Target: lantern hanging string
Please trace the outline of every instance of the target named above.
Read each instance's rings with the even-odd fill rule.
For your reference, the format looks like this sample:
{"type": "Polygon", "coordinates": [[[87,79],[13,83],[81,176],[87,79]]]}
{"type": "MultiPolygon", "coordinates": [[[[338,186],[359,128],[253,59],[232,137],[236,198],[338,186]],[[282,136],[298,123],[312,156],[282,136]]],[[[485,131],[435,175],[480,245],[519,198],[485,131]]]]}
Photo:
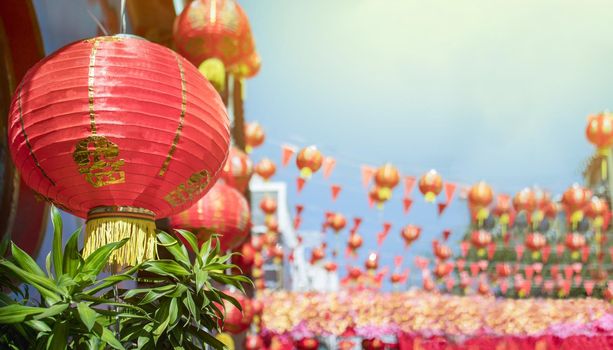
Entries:
{"type": "Polygon", "coordinates": [[[120,32],[121,34],[125,34],[126,32],[126,19],[125,14],[126,0],[121,0],[120,8],[121,24],[120,32]]]}
{"type": "Polygon", "coordinates": [[[87,8],[87,12],[88,14],[96,24],[97,26],[104,35],[107,36],[109,35],[108,31],[95,15],[88,9],[87,8]]]}

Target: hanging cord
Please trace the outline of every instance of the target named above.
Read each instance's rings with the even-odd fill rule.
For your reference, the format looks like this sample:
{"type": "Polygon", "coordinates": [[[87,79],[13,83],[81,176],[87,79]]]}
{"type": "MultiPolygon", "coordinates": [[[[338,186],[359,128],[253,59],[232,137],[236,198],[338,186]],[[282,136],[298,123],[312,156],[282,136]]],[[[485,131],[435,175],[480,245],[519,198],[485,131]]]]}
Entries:
{"type": "Polygon", "coordinates": [[[96,24],[97,26],[102,32],[105,36],[107,36],[109,35],[108,31],[104,26],[92,12],[88,9],[87,8],[87,12],[88,14],[96,24]]]}
{"type": "Polygon", "coordinates": [[[126,19],[125,14],[126,0],[121,0],[120,9],[121,22],[120,31],[121,34],[125,34],[126,32],[126,19]]]}

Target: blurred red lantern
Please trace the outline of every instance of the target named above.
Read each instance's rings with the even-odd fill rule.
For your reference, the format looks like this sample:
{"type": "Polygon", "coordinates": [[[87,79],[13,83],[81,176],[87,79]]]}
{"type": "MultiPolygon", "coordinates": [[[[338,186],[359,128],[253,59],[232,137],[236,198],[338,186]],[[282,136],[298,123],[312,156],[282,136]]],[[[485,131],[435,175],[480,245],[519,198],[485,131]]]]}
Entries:
{"type": "Polygon", "coordinates": [[[607,111],[588,116],[588,123],[586,129],[586,137],[597,149],[603,151],[609,149],[613,144],[613,114],[607,111]]]}
{"type": "Polygon", "coordinates": [[[255,279],[254,283],[257,290],[262,290],[266,289],[265,282],[262,278],[257,278],[259,279],[255,279]]]}
{"type": "Polygon", "coordinates": [[[230,71],[235,77],[239,79],[250,78],[256,75],[259,71],[261,67],[261,58],[257,52],[258,51],[253,51],[249,56],[242,60],[237,64],[231,67],[230,66],[230,71]]]}
{"type": "Polygon", "coordinates": [[[271,177],[275,175],[276,171],[276,167],[274,162],[268,158],[264,158],[256,164],[255,169],[256,174],[261,177],[266,181],[268,181],[271,177]]]}
{"type": "Polygon", "coordinates": [[[317,350],[319,347],[319,342],[316,338],[312,337],[307,337],[309,338],[303,338],[299,340],[296,341],[295,344],[297,350],[317,350]]]}
{"type": "Polygon", "coordinates": [[[257,268],[261,268],[262,267],[264,262],[263,258],[261,254],[256,254],[254,257],[254,261],[253,266],[257,268]]]}
{"type": "Polygon", "coordinates": [[[471,208],[484,208],[488,207],[491,203],[493,199],[493,191],[491,187],[485,182],[481,181],[471,187],[468,194],[468,203],[471,208]]]}
{"type": "Polygon", "coordinates": [[[435,267],[433,273],[434,271],[435,276],[440,279],[448,275],[452,272],[453,268],[453,265],[446,263],[437,263],[435,267]]]}
{"type": "Polygon", "coordinates": [[[473,231],[471,234],[471,242],[474,247],[480,249],[487,247],[492,241],[492,234],[487,231],[483,230],[479,230],[477,231],[473,231]]]}
{"type": "Polygon", "coordinates": [[[509,214],[512,212],[511,201],[509,196],[507,195],[499,195],[497,198],[496,203],[493,210],[493,214],[497,216],[501,216],[505,214],[509,214]]]}
{"type": "Polygon", "coordinates": [[[169,217],[171,226],[175,229],[184,229],[192,232],[197,235],[200,244],[209,239],[212,234],[220,234],[219,238],[222,252],[237,246],[248,236],[250,227],[250,213],[249,206],[246,200],[240,192],[222,182],[217,182],[208,194],[187,210],[178,214],[169,217]]]}
{"type": "Polygon", "coordinates": [[[478,286],[478,293],[482,295],[486,295],[490,294],[490,288],[486,281],[481,281],[478,286]]]}
{"type": "Polygon", "coordinates": [[[403,281],[404,277],[402,274],[397,273],[393,273],[390,277],[390,279],[391,283],[395,284],[400,283],[403,281]]]}
{"type": "Polygon", "coordinates": [[[591,191],[577,184],[573,184],[572,186],[567,189],[564,193],[562,197],[562,202],[567,209],[570,214],[575,213],[574,212],[583,210],[589,202],[592,196],[591,191]]]}
{"type": "Polygon", "coordinates": [[[277,209],[277,201],[272,198],[268,196],[264,196],[261,200],[259,205],[262,212],[266,214],[267,215],[273,215],[276,213],[277,209]]]}
{"type": "Polygon", "coordinates": [[[595,219],[599,217],[603,217],[607,215],[609,210],[608,204],[605,200],[600,198],[594,195],[589,202],[586,207],[586,215],[591,218],[595,219]]]}
{"type": "Polygon", "coordinates": [[[609,287],[610,288],[605,289],[604,294],[603,292],[604,299],[608,301],[609,302],[613,302],[613,289],[609,287]]]}
{"type": "Polygon", "coordinates": [[[241,306],[242,312],[238,308],[228,301],[224,299],[223,305],[224,309],[224,317],[222,325],[222,330],[234,334],[238,334],[248,329],[253,319],[254,315],[253,309],[250,300],[241,294],[225,292],[227,294],[235,298],[241,306]]]}
{"type": "Polygon", "coordinates": [[[525,243],[526,247],[532,251],[534,252],[539,251],[547,244],[547,240],[546,240],[545,236],[540,233],[536,232],[532,232],[534,233],[530,233],[526,236],[525,243]]]}
{"type": "Polygon", "coordinates": [[[279,226],[278,221],[275,216],[271,216],[265,218],[265,226],[267,227],[268,231],[268,232],[277,233],[279,232],[279,226]]]}
{"type": "Polygon", "coordinates": [[[258,335],[247,335],[246,339],[245,340],[245,349],[248,350],[261,350],[265,348],[263,339],[258,335]]]}
{"type": "Polygon", "coordinates": [[[421,228],[417,226],[413,225],[406,225],[401,231],[401,236],[405,243],[405,246],[409,246],[411,243],[418,239],[421,233],[421,228]]]}
{"type": "Polygon", "coordinates": [[[337,269],[337,264],[333,262],[327,262],[324,267],[325,267],[326,271],[332,273],[330,272],[335,272],[337,269]]]}
{"type": "Polygon", "coordinates": [[[525,188],[520,191],[516,193],[513,199],[513,206],[518,213],[522,211],[530,213],[535,209],[536,205],[536,199],[533,191],[529,188],[525,188]]]}
{"type": "Polygon", "coordinates": [[[340,213],[335,213],[331,215],[330,215],[327,221],[328,224],[334,231],[337,234],[346,227],[346,220],[344,216],[340,213]]]}
{"type": "Polygon", "coordinates": [[[247,273],[251,270],[254,263],[256,252],[252,246],[251,242],[245,242],[236,250],[241,255],[236,255],[232,256],[232,263],[238,266],[241,270],[243,274],[247,273]]]}
{"type": "Polygon", "coordinates": [[[323,247],[316,247],[312,249],[311,254],[311,264],[314,264],[320,261],[325,258],[325,252],[323,247]]]}
{"type": "Polygon", "coordinates": [[[511,266],[509,264],[505,263],[498,263],[496,266],[496,271],[499,278],[504,278],[510,276],[510,275],[512,272],[511,266]]]}
{"type": "Polygon", "coordinates": [[[348,246],[350,249],[355,251],[361,247],[363,243],[363,240],[361,236],[359,233],[355,233],[351,235],[350,236],[348,240],[348,246]]]}
{"type": "Polygon", "coordinates": [[[568,233],[565,240],[565,244],[567,248],[573,251],[576,251],[580,249],[585,246],[586,242],[585,238],[582,234],[574,232],[572,233],[568,233]]]}
{"type": "Polygon", "coordinates": [[[443,185],[442,177],[435,170],[431,170],[420,177],[418,185],[420,191],[428,202],[433,202],[441,191],[442,191],[443,185]]]}
{"type": "Polygon", "coordinates": [[[552,219],[556,217],[560,211],[561,210],[561,206],[559,203],[555,202],[549,201],[542,209],[544,213],[545,217],[552,218],[552,219]]]}
{"type": "Polygon", "coordinates": [[[264,305],[262,301],[258,299],[252,299],[252,306],[254,315],[262,316],[264,309],[264,305]]]}
{"type": "Polygon", "coordinates": [[[235,147],[231,147],[229,155],[224,167],[221,177],[227,184],[235,188],[241,192],[245,192],[248,187],[253,171],[252,161],[247,154],[235,147]]]}
{"type": "Polygon", "coordinates": [[[362,342],[362,349],[367,350],[382,350],[385,348],[385,344],[378,338],[372,338],[370,339],[363,339],[362,342]]]}
{"type": "Polygon", "coordinates": [[[220,98],[210,85],[190,63],[169,49],[139,38],[119,35],[78,41],[63,48],[41,61],[28,72],[15,92],[8,119],[9,148],[16,167],[27,185],[57,206],[87,220],[84,252],[86,256],[101,246],[125,238],[131,239],[111,256],[110,262],[121,265],[132,265],[154,257],[156,248],[155,220],[185,210],[206,193],[215,181],[226,157],[229,145],[229,130],[227,114],[220,98]]]}
{"type": "Polygon", "coordinates": [[[265,139],[265,134],[263,129],[258,122],[249,122],[245,124],[244,131],[245,138],[246,148],[247,153],[250,153],[253,149],[258,147],[264,143],[265,139]]]}
{"type": "Polygon", "coordinates": [[[282,263],[284,256],[284,252],[281,246],[279,245],[275,245],[269,249],[269,254],[275,264],[279,265],[282,263]]]}
{"type": "Polygon", "coordinates": [[[452,253],[451,249],[447,246],[440,244],[439,244],[434,247],[434,253],[437,258],[443,261],[446,260],[451,257],[452,253]]]}
{"type": "Polygon", "coordinates": [[[424,278],[423,281],[423,288],[424,290],[429,292],[434,290],[435,289],[435,285],[431,278],[424,278]]]}
{"type": "Polygon", "coordinates": [[[348,274],[349,278],[353,280],[356,280],[360,278],[362,274],[362,272],[359,268],[355,267],[353,267],[349,269],[348,274]]]}
{"type": "Polygon", "coordinates": [[[373,203],[379,206],[380,206],[387,201],[387,199],[381,195],[381,189],[377,186],[373,186],[369,191],[369,198],[371,202],[371,204],[373,203]]]}
{"type": "Polygon", "coordinates": [[[251,236],[251,245],[255,251],[256,252],[261,252],[263,248],[263,244],[264,244],[263,240],[261,236],[251,236]]]}
{"type": "Polygon", "coordinates": [[[269,231],[262,237],[264,237],[266,246],[270,248],[276,246],[278,243],[279,235],[277,232],[273,231],[269,231]]]}
{"type": "Polygon", "coordinates": [[[550,196],[550,194],[542,189],[538,188],[537,188],[532,192],[534,193],[535,201],[536,208],[541,209],[541,210],[547,207],[551,201],[550,196]]]}
{"type": "Polygon", "coordinates": [[[379,260],[378,256],[376,253],[372,252],[373,253],[370,253],[365,262],[365,269],[368,270],[372,271],[377,269],[379,260]]]}
{"type": "Polygon", "coordinates": [[[306,179],[310,178],[312,174],[316,172],[321,168],[323,160],[323,156],[316,146],[309,146],[300,150],[296,158],[296,162],[297,166],[300,171],[300,176],[306,179]]]}
{"type": "Polygon", "coordinates": [[[390,163],[386,163],[386,164],[378,168],[374,176],[374,180],[379,190],[379,197],[385,200],[391,199],[392,189],[396,187],[400,180],[400,174],[397,168],[390,163]]]}

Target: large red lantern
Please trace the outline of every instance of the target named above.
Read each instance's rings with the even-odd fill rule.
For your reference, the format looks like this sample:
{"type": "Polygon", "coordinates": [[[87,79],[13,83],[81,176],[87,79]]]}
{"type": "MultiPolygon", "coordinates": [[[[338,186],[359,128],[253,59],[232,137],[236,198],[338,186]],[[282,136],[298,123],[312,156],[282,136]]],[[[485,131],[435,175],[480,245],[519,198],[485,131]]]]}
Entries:
{"type": "Polygon", "coordinates": [[[227,155],[229,144],[228,118],[221,100],[213,88],[191,64],[171,50],[135,37],[119,35],[84,40],[68,45],[40,62],[28,72],[14,94],[8,121],[8,134],[11,154],[22,179],[39,194],[64,209],[87,220],[84,254],[88,255],[100,246],[126,238],[131,239],[111,256],[111,264],[132,265],[155,256],[155,220],[184,210],[204,195],[215,181],[227,155]]]}
{"type": "Polygon", "coordinates": [[[197,66],[210,59],[219,59],[226,67],[230,68],[240,63],[248,60],[255,50],[255,44],[251,32],[248,19],[242,8],[234,0],[196,0],[186,7],[176,20],[174,28],[174,39],[176,50],[197,66]]]}
{"type": "Polygon", "coordinates": [[[245,123],[244,132],[246,147],[246,151],[249,153],[255,148],[263,144],[265,140],[265,134],[263,129],[258,122],[249,122],[245,123]]]}
{"type": "Polygon", "coordinates": [[[400,174],[397,168],[390,163],[386,163],[386,164],[378,168],[374,175],[374,179],[375,183],[379,190],[379,195],[382,199],[387,200],[391,199],[392,190],[396,187],[400,180],[400,174]]]}
{"type": "Polygon", "coordinates": [[[317,338],[311,337],[306,337],[308,338],[303,338],[295,342],[295,345],[298,350],[317,350],[319,347],[319,342],[317,338]]]}
{"type": "Polygon", "coordinates": [[[586,129],[586,137],[599,151],[603,152],[609,149],[613,146],[613,114],[607,111],[588,116],[588,123],[586,129]]]}
{"type": "Polygon", "coordinates": [[[491,203],[493,199],[493,191],[491,187],[485,182],[481,181],[471,187],[468,194],[468,200],[470,208],[487,208],[491,203]]]}
{"type": "Polygon", "coordinates": [[[362,272],[359,268],[355,267],[353,267],[349,269],[348,274],[349,279],[356,281],[362,276],[362,272]]]}
{"type": "Polygon", "coordinates": [[[249,184],[249,181],[253,173],[253,165],[251,160],[247,154],[235,147],[231,147],[228,158],[223,168],[222,179],[229,185],[235,188],[241,192],[245,192],[249,184]]]}
{"type": "Polygon", "coordinates": [[[296,158],[296,162],[297,166],[300,171],[300,176],[306,179],[310,178],[312,174],[316,172],[322,167],[323,157],[320,151],[314,146],[309,146],[300,150],[296,158]]]}
{"type": "Polygon", "coordinates": [[[248,329],[254,317],[254,311],[252,307],[251,302],[248,298],[241,294],[225,292],[237,300],[241,307],[242,311],[228,301],[224,299],[223,305],[224,311],[224,319],[222,325],[222,330],[234,334],[238,334],[248,329]]]}
{"type": "Polygon", "coordinates": [[[513,203],[514,209],[518,212],[524,211],[530,213],[535,209],[536,205],[536,199],[533,191],[529,188],[525,188],[518,192],[517,192],[513,198],[513,203]]]}
{"type": "Polygon", "coordinates": [[[367,350],[382,350],[385,348],[385,344],[378,338],[372,338],[370,339],[364,339],[362,342],[362,349],[367,350]]]}
{"type": "Polygon", "coordinates": [[[431,170],[420,177],[418,185],[420,191],[428,202],[433,202],[441,191],[442,191],[443,185],[442,177],[438,173],[436,170],[431,170]]]}
{"type": "Polygon", "coordinates": [[[170,223],[172,228],[179,229],[185,229],[193,232],[197,235],[199,242],[204,242],[210,238],[212,234],[220,234],[219,238],[222,252],[237,246],[248,236],[250,225],[250,212],[248,204],[246,200],[240,192],[222,182],[218,182],[211,190],[208,194],[187,210],[183,212],[170,217],[170,223]]]}
{"type": "Polygon", "coordinates": [[[472,245],[477,249],[477,253],[480,257],[486,254],[485,248],[492,242],[492,235],[488,231],[482,230],[478,230],[472,232],[470,237],[472,245]]]}
{"type": "Polygon", "coordinates": [[[256,164],[255,169],[256,174],[257,174],[266,181],[268,181],[276,172],[276,168],[275,163],[271,160],[267,158],[265,158],[256,164]]]}
{"type": "Polygon", "coordinates": [[[401,231],[401,236],[405,243],[405,246],[408,246],[416,240],[418,239],[421,233],[421,228],[417,226],[413,225],[406,225],[401,231]]]}
{"type": "Polygon", "coordinates": [[[327,220],[328,225],[332,228],[335,233],[337,234],[346,227],[346,220],[344,216],[340,213],[332,213],[327,220]]]}

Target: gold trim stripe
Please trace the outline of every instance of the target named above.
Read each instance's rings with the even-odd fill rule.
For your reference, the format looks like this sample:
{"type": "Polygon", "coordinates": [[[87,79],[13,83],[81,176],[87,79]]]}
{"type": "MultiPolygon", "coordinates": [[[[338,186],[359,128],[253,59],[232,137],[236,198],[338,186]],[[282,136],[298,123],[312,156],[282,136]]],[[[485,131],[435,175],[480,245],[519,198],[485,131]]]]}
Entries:
{"type": "Polygon", "coordinates": [[[21,126],[21,130],[23,135],[30,154],[34,162],[36,167],[40,170],[42,174],[46,179],[50,181],[53,186],[56,186],[55,182],[50,178],[41,166],[38,160],[33,151],[33,149],[29,141],[29,139],[25,130],[25,127],[23,119],[22,104],[22,98],[21,100],[22,92],[22,85],[19,88],[17,99],[18,110],[19,114],[19,118],[21,126]]]}
{"type": "Polygon", "coordinates": [[[186,87],[185,75],[183,66],[181,61],[178,55],[173,52],[178,65],[179,70],[181,79],[181,97],[182,95],[181,110],[179,124],[176,131],[174,139],[168,154],[157,176],[164,176],[168,169],[169,164],[175,151],[181,135],[183,127],[186,111],[187,96],[186,87]]]}
{"type": "Polygon", "coordinates": [[[100,41],[94,38],[90,56],[88,74],[88,95],[89,111],[90,123],[91,131],[92,135],[96,135],[95,111],[94,106],[94,90],[95,68],[95,64],[98,47],[100,41]]]}

